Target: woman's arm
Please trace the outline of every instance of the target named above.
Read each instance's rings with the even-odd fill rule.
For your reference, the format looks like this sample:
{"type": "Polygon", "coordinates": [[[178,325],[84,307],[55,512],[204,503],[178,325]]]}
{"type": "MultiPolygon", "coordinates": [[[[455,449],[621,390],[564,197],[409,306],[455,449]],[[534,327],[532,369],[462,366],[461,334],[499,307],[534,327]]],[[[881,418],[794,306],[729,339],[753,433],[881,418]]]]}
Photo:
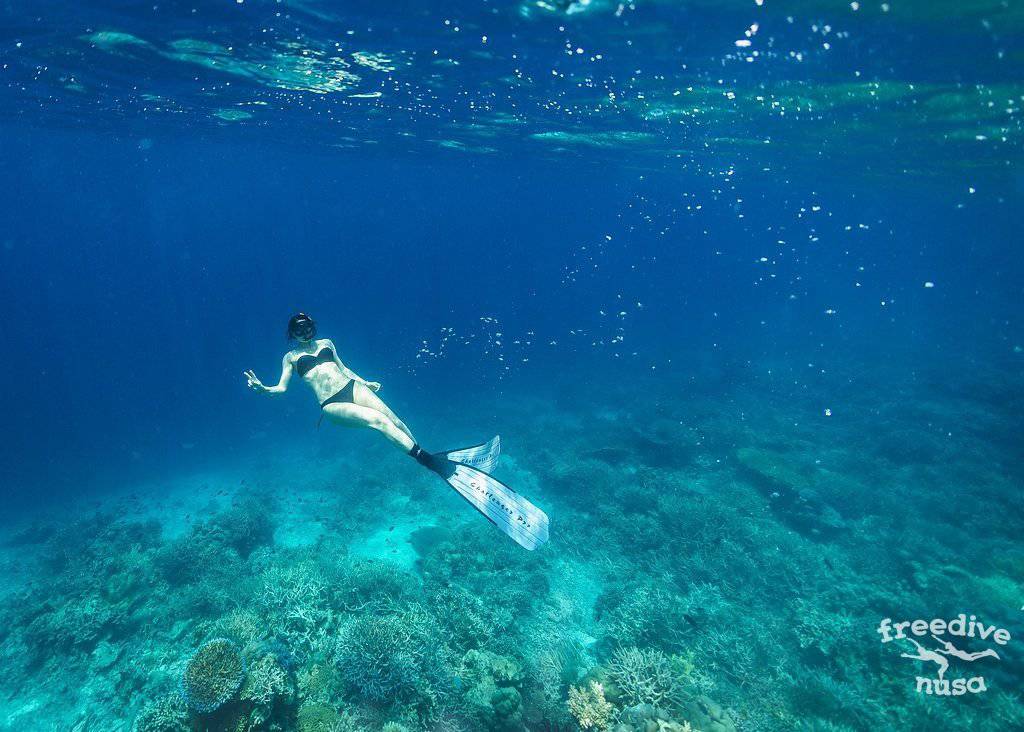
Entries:
{"type": "Polygon", "coordinates": [[[328,339],[328,343],[334,356],[334,361],[341,371],[343,375],[369,388],[374,391],[378,391],[381,386],[379,382],[373,382],[367,381],[348,368],[339,358],[337,350],[332,341],[328,339]]]}
{"type": "Polygon", "coordinates": [[[250,370],[243,373],[248,378],[248,386],[256,391],[271,394],[281,393],[285,392],[293,372],[293,368],[291,363],[288,358],[288,354],[285,354],[282,361],[282,372],[277,385],[268,387],[263,384],[256,376],[254,371],[250,370]]]}

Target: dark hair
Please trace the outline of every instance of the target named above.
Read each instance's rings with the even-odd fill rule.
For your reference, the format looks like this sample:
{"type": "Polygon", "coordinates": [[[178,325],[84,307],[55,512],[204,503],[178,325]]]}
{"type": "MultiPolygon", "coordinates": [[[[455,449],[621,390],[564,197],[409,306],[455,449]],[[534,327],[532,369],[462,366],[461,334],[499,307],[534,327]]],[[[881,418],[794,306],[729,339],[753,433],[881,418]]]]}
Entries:
{"type": "Polygon", "coordinates": [[[311,339],[316,337],[316,324],[310,316],[304,313],[300,312],[292,316],[289,321],[286,335],[289,340],[297,339],[300,335],[304,335],[308,334],[311,339]]]}

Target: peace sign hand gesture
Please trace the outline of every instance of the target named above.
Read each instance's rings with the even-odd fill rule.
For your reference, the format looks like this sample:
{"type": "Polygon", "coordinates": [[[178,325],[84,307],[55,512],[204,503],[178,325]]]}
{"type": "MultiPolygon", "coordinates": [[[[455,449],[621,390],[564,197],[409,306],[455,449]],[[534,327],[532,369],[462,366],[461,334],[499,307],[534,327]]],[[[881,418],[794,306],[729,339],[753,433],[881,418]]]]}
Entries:
{"type": "Polygon", "coordinates": [[[253,370],[248,370],[243,372],[243,374],[247,379],[247,386],[257,392],[265,392],[269,389],[258,379],[253,370]]]}

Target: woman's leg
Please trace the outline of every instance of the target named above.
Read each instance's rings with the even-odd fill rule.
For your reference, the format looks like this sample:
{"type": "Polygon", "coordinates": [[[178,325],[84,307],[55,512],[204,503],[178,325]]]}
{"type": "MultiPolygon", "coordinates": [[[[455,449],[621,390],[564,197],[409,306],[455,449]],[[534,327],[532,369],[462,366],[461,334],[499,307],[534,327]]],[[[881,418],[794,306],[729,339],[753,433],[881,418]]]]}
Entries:
{"type": "Polygon", "coordinates": [[[385,415],[396,427],[407,435],[415,443],[416,441],[410,430],[378,396],[369,388],[359,383],[353,383],[353,397],[357,405],[375,410],[385,415]]]}
{"type": "Polygon", "coordinates": [[[390,441],[407,453],[411,451],[416,442],[409,434],[398,427],[385,413],[371,408],[351,403],[330,403],[323,408],[323,412],[331,421],[344,426],[370,428],[382,433],[390,441]]]}

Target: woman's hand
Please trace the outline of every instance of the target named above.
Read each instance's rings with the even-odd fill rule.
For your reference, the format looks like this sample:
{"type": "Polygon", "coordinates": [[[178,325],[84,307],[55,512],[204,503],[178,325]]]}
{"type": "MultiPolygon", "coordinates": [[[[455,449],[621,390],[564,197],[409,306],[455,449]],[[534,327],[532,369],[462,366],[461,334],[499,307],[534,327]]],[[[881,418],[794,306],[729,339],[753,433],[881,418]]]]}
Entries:
{"type": "Polygon", "coordinates": [[[265,392],[269,389],[258,379],[253,370],[248,370],[243,372],[243,374],[247,379],[247,386],[257,392],[265,392]]]}
{"type": "Polygon", "coordinates": [[[378,382],[364,382],[365,386],[374,392],[378,392],[381,388],[381,384],[378,382]]]}

